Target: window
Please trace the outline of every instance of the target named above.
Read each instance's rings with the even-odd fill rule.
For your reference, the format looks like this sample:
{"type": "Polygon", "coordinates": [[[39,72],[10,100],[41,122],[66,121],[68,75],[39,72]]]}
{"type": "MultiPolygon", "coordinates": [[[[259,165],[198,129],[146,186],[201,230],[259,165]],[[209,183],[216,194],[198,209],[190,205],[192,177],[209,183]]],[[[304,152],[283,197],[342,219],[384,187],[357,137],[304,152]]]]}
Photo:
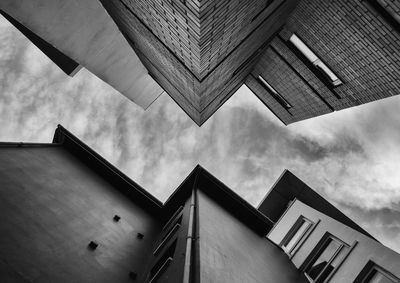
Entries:
{"type": "Polygon", "coordinates": [[[339,266],[345,258],[349,252],[351,248],[347,244],[333,236],[328,233],[324,235],[324,236],[314,249],[306,260],[307,264],[304,270],[305,274],[311,282],[321,283],[323,282],[327,282],[330,277],[333,273],[339,266]]]}
{"type": "Polygon", "coordinates": [[[388,271],[377,265],[374,262],[370,261],[367,264],[360,273],[354,282],[355,283],[400,283],[400,279],[396,277],[388,271]]]}
{"type": "Polygon", "coordinates": [[[400,15],[396,10],[395,3],[391,4],[390,1],[380,0],[364,0],[364,2],[374,10],[380,14],[383,18],[389,24],[396,30],[400,33],[400,15]]]}
{"type": "Polygon", "coordinates": [[[262,9],[251,19],[251,23],[252,22],[258,18],[270,5],[273,1],[274,0],[268,0],[263,9],[262,9]]]}
{"type": "Polygon", "coordinates": [[[157,255],[166,244],[179,229],[181,226],[183,215],[182,213],[181,213],[183,209],[182,205],[173,215],[164,226],[163,229],[163,233],[164,235],[159,242],[153,253],[153,255],[157,255]]]}
{"type": "Polygon", "coordinates": [[[307,233],[310,229],[313,224],[313,222],[306,218],[302,216],[299,217],[299,218],[293,226],[286,235],[281,243],[281,246],[286,253],[290,255],[292,255],[300,244],[302,243],[302,240],[304,240],[307,233]]]}
{"type": "Polygon", "coordinates": [[[288,109],[292,107],[293,106],[289,104],[284,97],[279,94],[261,75],[259,75],[257,79],[267,91],[269,91],[272,95],[281,105],[283,107],[286,109],[288,109]]]}
{"type": "Polygon", "coordinates": [[[175,240],[169,247],[159,260],[155,264],[150,271],[149,277],[150,277],[149,283],[155,283],[165,271],[171,263],[173,259],[174,254],[177,242],[177,240],[175,240]]]}
{"type": "Polygon", "coordinates": [[[168,241],[168,240],[172,238],[172,237],[179,229],[181,225],[182,219],[182,214],[175,222],[175,223],[170,230],[166,232],[164,236],[162,238],[159,245],[156,248],[153,253],[155,255],[157,254],[168,241]]]}
{"type": "Polygon", "coordinates": [[[176,220],[177,215],[183,210],[183,206],[180,206],[169,219],[165,225],[163,226],[162,230],[165,230],[174,220],[175,218],[176,220]]]}
{"type": "Polygon", "coordinates": [[[343,84],[343,83],[327,65],[323,62],[321,60],[296,34],[293,34],[289,39],[289,40],[301,53],[317,70],[323,74],[326,79],[328,79],[329,83],[334,87],[336,87],[343,84]]]}

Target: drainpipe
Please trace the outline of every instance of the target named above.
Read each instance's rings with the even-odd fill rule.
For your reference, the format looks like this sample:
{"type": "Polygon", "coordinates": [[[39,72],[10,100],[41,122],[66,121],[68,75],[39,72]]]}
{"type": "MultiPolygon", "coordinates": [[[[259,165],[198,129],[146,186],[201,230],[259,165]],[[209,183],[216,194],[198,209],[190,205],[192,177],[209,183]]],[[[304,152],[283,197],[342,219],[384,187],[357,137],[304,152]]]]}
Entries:
{"type": "Polygon", "coordinates": [[[195,190],[193,190],[192,193],[190,203],[189,222],[188,229],[188,233],[186,241],[186,248],[185,261],[183,279],[183,283],[190,283],[191,274],[192,252],[192,243],[195,239],[194,227],[195,208],[196,204],[195,195],[195,190]]]}

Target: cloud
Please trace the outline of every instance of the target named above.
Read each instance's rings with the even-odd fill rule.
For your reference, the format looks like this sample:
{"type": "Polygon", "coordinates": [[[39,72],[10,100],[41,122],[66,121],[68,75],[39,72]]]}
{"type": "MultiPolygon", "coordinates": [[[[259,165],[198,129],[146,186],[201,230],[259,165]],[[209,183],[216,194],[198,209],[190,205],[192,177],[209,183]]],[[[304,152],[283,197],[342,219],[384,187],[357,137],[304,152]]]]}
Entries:
{"type": "Polygon", "coordinates": [[[107,85],[83,69],[73,78],[68,77],[3,19],[0,19],[0,119],[2,123],[0,130],[0,141],[13,141],[50,142],[57,124],[62,124],[159,199],[165,200],[195,166],[198,162],[254,206],[258,203],[286,167],[329,200],[343,208],[350,217],[354,218],[385,243],[399,251],[398,238],[400,193],[398,167],[400,163],[400,112],[400,99],[393,98],[293,124],[286,127],[244,86],[199,129],[167,94],[163,95],[145,112],[107,85]]]}

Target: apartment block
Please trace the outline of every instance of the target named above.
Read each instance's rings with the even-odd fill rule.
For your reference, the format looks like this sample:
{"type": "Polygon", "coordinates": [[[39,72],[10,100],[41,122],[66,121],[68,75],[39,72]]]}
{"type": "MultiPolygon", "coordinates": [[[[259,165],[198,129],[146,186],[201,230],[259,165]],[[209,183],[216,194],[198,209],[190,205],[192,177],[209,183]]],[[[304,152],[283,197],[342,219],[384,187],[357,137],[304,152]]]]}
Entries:
{"type": "Polygon", "coordinates": [[[384,246],[355,222],[345,215],[288,171],[284,172],[257,209],[248,203],[198,164],[168,199],[162,203],[60,125],[55,132],[53,143],[0,143],[0,250],[0,277],[3,282],[218,282],[280,282],[284,283],[319,282],[399,282],[400,255],[384,246]]]}

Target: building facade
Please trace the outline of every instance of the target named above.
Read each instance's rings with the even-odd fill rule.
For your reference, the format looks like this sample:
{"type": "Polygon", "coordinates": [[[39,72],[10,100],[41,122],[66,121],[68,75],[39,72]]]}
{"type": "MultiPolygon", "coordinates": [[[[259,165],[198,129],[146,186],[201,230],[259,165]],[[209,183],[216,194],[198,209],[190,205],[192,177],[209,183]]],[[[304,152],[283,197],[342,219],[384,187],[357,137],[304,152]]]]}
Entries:
{"type": "Polygon", "coordinates": [[[274,226],[269,232],[267,237],[282,248],[300,272],[304,273],[309,282],[344,282],[365,283],[369,282],[392,283],[400,283],[400,255],[383,245],[367,232],[310,188],[290,172],[285,171],[260,205],[258,209],[275,220],[274,226]]]}
{"type": "Polygon", "coordinates": [[[189,282],[307,282],[278,246],[264,236],[273,225],[270,220],[234,193],[201,167],[197,166],[167,201],[163,204],[63,128],[58,127],[52,144],[0,143],[0,150],[0,250],[0,282],[189,282]]]}
{"type": "Polygon", "coordinates": [[[85,67],[143,108],[147,108],[164,89],[199,127],[245,83],[255,94],[283,123],[287,124],[399,94],[400,90],[400,0],[334,0],[330,1],[300,0],[202,1],[139,1],[123,0],[101,1],[51,1],[5,0],[0,5],[1,13],[69,74],[73,74],[80,65],[85,67]]]}
{"type": "Polygon", "coordinates": [[[260,98],[277,117],[287,124],[396,95],[400,94],[400,0],[368,0],[346,1],[340,0],[326,1],[302,0],[281,31],[273,40],[246,81],[246,85],[260,98]],[[275,90],[273,92],[261,82],[261,77],[275,90]]]}
{"type": "Polygon", "coordinates": [[[320,275],[316,282],[398,282],[400,255],[386,248],[355,223],[287,171],[281,177],[257,209],[249,204],[200,166],[196,167],[168,199],[164,204],[160,202],[65,129],[59,125],[52,144],[0,143],[0,250],[0,277],[3,282],[220,282],[278,282],[287,283],[310,282],[315,274],[320,275]],[[339,246],[338,254],[329,260],[329,267],[322,270],[313,256],[333,242],[339,246]],[[372,281],[369,277],[383,276],[393,281],[372,281]]]}

